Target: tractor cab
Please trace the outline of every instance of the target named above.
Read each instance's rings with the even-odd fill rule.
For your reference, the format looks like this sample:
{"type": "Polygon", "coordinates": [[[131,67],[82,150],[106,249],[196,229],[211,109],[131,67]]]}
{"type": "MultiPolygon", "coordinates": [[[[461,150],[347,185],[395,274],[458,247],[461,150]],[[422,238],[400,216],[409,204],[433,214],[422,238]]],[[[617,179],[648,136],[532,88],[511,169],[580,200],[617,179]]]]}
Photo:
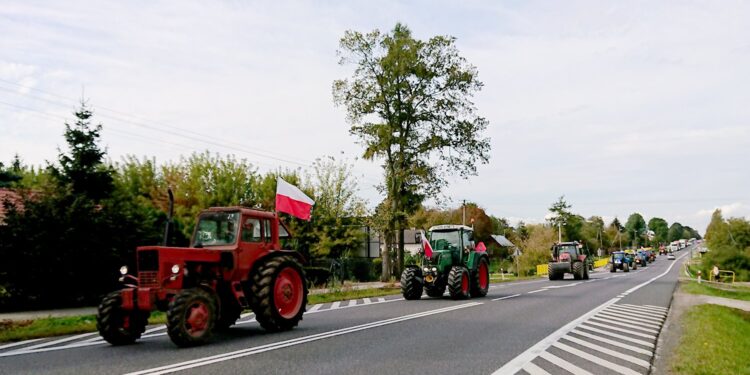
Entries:
{"type": "Polygon", "coordinates": [[[550,248],[551,256],[551,260],[548,266],[548,276],[550,280],[559,280],[563,279],[565,273],[572,273],[575,280],[585,279],[589,279],[589,272],[592,268],[593,263],[581,244],[577,241],[569,242],[556,243],[550,248]]]}
{"type": "Polygon", "coordinates": [[[433,250],[433,256],[429,259],[425,259],[426,262],[440,266],[442,258],[443,260],[443,266],[461,262],[465,262],[464,255],[474,248],[473,233],[473,229],[467,226],[461,225],[440,225],[431,227],[427,233],[427,238],[433,250]]]}

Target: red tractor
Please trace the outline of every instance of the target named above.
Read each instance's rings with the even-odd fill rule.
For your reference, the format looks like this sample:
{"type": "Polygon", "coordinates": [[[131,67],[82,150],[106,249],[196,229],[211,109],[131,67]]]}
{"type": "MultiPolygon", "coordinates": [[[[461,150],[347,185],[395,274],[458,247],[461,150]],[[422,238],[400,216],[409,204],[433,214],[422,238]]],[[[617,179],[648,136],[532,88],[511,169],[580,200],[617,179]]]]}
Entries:
{"type": "Polygon", "coordinates": [[[565,273],[572,273],[575,280],[589,279],[589,270],[593,268],[593,260],[583,246],[577,242],[565,242],[561,243],[557,243],[551,247],[551,260],[548,265],[548,276],[549,280],[559,280],[563,279],[565,273]]]}
{"type": "MultiPolygon", "coordinates": [[[[285,331],[297,326],[306,308],[308,291],[302,266],[303,258],[298,252],[281,249],[280,240],[290,235],[275,213],[238,207],[208,209],[199,214],[190,247],[146,246],[137,248],[137,269],[132,272],[124,265],[120,270],[124,289],[106,295],[98,307],[97,327],[100,334],[106,341],[114,345],[130,344],[139,339],[153,310],[166,311],[168,335],[177,346],[184,347],[202,344],[209,340],[214,330],[227,328],[237,321],[244,310],[251,309],[262,327],[269,331],[285,331]]],[[[165,244],[170,230],[168,223],[165,244]]]]}

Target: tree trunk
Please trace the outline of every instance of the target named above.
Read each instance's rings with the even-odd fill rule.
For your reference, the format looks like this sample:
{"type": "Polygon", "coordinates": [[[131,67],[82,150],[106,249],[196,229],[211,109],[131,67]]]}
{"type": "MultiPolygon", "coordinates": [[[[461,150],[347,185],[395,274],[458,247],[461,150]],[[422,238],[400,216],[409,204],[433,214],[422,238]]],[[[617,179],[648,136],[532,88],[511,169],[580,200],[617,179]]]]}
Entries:
{"type": "Polygon", "coordinates": [[[398,222],[398,242],[397,255],[396,264],[397,268],[396,271],[399,276],[404,268],[404,226],[402,222],[398,222]]]}
{"type": "Polygon", "coordinates": [[[392,232],[389,228],[384,234],[385,246],[382,252],[382,267],[381,282],[389,282],[391,278],[391,269],[390,250],[392,247],[392,232]]]}

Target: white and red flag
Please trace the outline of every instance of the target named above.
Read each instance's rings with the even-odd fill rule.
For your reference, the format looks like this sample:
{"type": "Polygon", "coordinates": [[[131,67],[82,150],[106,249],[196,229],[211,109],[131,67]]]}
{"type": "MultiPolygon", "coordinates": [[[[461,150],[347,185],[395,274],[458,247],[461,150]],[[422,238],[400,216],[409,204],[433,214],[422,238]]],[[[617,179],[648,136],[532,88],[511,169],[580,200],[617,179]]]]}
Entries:
{"type": "Polygon", "coordinates": [[[277,179],[277,186],[275,207],[277,212],[284,212],[301,219],[309,221],[311,218],[311,211],[315,202],[298,188],[279,177],[277,179]]]}
{"type": "Polygon", "coordinates": [[[433,253],[433,251],[430,244],[424,231],[421,231],[421,240],[424,253],[427,258],[431,258],[433,253]]]}

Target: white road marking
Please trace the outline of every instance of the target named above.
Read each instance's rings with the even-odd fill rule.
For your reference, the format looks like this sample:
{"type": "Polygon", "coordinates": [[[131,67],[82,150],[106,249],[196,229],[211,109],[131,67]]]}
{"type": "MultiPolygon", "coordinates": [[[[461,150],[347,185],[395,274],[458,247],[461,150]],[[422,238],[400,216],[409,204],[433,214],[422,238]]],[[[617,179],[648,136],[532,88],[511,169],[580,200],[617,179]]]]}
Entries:
{"type": "Polygon", "coordinates": [[[653,305],[641,305],[644,307],[648,307],[658,309],[660,309],[666,312],[667,311],[670,309],[666,307],[657,306],[653,305]]]}
{"type": "MultiPolygon", "coordinates": [[[[582,331],[576,329],[570,332],[578,335],[592,339],[603,342],[607,344],[619,347],[637,353],[651,356],[653,353],[652,351],[626,344],[600,336],[595,335],[582,331]]],[[[570,336],[569,335],[564,337],[566,338],[570,336]]]]}
{"type": "Polygon", "coordinates": [[[593,374],[583,369],[552,354],[545,351],[540,354],[540,357],[574,374],[579,375],[593,375],[593,374]]]}
{"type": "Polygon", "coordinates": [[[650,312],[646,313],[638,311],[634,311],[630,309],[619,307],[615,305],[609,307],[608,311],[615,311],[644,318],[656,318],[663,321],[666,316],[660,313],[656,313],[650,312]]]}
{"type": "Polygon", "coordinates": [[[624,375],[640,375],[640,373],[631,369],[611,362],[577,349],[564,344],[559,342],[557,342],[552,345],[557,348],[579,357],[583,358],[596,364],[615,371],[624,375]]]}
{"type": "Polygon", "coordinates": [[[603,312],[601,312],[591,319],[598,318],[602,320],[609,321],[619,322],[634,325],[645,326],[650,328],[659,329],[661,325],[649,322],[638,321],[638,319],[629,319],[618,316],[613,315],[603,312]]]}
{"type": "Polygon", "coordinates": [[[641,313],[666,316],[666,311],[653,309],[651,308],[640,308],[640,307],[628,304],[619,304],[616,306],[634,311],[643,312],[641,313]]]}
{"type": "Polygon", "coordinates": [[[662,321],[662,319],[656,317],[649,319],[649,317],[635,313],[622,311],[615,309],[607,309],[602,312],[613,315],[630,318],[637,319],[644,321],[650,322],[656,320],[662,321]]]}
{"type": "Polygon", "coordinates": [[[42,340],[41,338],[37,339],[32,339],[3,345],[0,346],[0,350],[5,349],[12,347],[24,345],[29,344],[42,340]]]}
{"type": "Polygon", "coordinates": [[[363,298],[364,305],[365,304],[369,304],[373,302],[369,299],[371,298],[363,298]]]}
{"type": "Polygon", "coordinates": [[[587,324],[583,324],[577,328],[579,329],[583,329],[608,336],[640,345],[646,346],[651,348],[655,348],[655,343],[642,340],[609,331],[586,325],[587,324]]]}
{"type": "Polygon", "coordinates": [[[315,304],[317,305],[313,305],[307,312],[308,313],[314,312],[320,309],[324,304],[315,304]]]}
{"type": "Polygon", "coordinates": [[[130,373],[127,375],[155,374],[164,374],[189,369],[216,363],[274,350],[352,333],[387,325],[437,314],[445,313],[474,306],[482,305],[483,303],[477,302],[473,302],[460,305],[452,306],[440,309],[398,317],[340,329],[264,345],[197,359],[130,373]]]}
{"type": "Polygon", "coordinates": [[[533,363],[534,362],[529,362],[523,367],[523,371],[524,370],[531,375],[551,375],[551,374],[541,368],[533,363]]]}
{"type": "Polygon", "coordinates": [[[527,293],[527,294],[531,294],[541,292],[546,291],[546,289],[538,289],[540,290],[536,290],[528,292],[527,293]]]}
{"type": "MultiPolygon", "coordinates": [[[[588,312],[582,315],[577,319],[567,324],[543,339],[507,363],[502,367],[494,372],[493,375],[511,374],[515,374],[522,369],[524,365],[530,362],[535,358],[545,353],[546,349],[575,328],[580,325],[583,327],[582,323],[606,308],[621,300],[618,298],[614,298],[596,307],[588,312]]],[[[625,294],[631,293],[668,274],[677,262],[673,262],[663,273],[655,276],[650,279],[627,290],[625,294]]],[[[620,335],[614,335],[610,332],[598,329],[594,327],[588,326],[592,331],[608,335],[619,336],[623,339],[633,342],[634,339],[638,344],[643,343],[649,347],[654,348],[655,344],[620,335]]],[[[680,259],[686,255],[684,255],[677,259],[680,259]]]]}
{"type": "Polygon", "coordinates": [[[636,332],[631,331],[633,330],[616,327],[611,326],[613,325],[599,323],[590,321],[588,321],[584,324],[588,325],[595,326],[614,331],[622,332],[631,335],[645,338],[655,340],[656,336],[648,334],[636,332]]]}
{"type": "Polygon", "coordinates": [[[57,340],[49,341],[35,345],[30,346],[15,350],[12,352],[23,351],[28,351],[51,346],[71,341],[76,340],[98,334],[98,332],[91,332],[89,333],[81,334],[57,340]]]}
{"type": "Polygon", "coordinates": [[[516,294],[512,295],[499,298],[493,299],[492,300],[492,301],[496,301],[508,299],[520,296],[520,294],[516,294]]]}
{"type": "Polygon", "coordinates": [[[612,319],[608,319],[596,316],[595,316],[590,319],[591,320],[599,322],[603,324],[608,324],[617,327],[624,327],[628,329],[635,329],[640,331],[645,332],[653,333],[658,335],[659,331],[651,328],[644,328],[640,325],[633,322],[623,322],[615,321],[612,319]]]}
{"type": "Polygon", "coordinates": [[[650,367],[650,362],[622,353],[618,351],[611,350],[601,346],[567,335],[562,338],[577,344],[614,357],[623,360],[627,361],[647,369],[650,367]]]}
{"type": "Polygon", "coordinates": [[[333,302],[332,306],[328,309],[330,310],[334,310],[339,308],[341,304],[341,301],[335,301],[337,302],[333,302]]]}

